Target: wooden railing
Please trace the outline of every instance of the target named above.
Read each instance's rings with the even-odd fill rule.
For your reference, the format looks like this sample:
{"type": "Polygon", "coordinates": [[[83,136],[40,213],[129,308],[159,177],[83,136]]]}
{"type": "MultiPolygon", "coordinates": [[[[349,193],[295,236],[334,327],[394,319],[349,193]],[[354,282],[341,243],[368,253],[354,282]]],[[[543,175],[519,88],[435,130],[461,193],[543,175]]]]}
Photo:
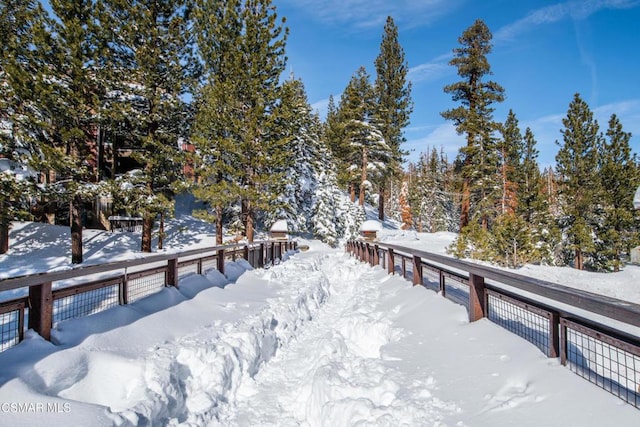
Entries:
{"type": "Polygon", "coordinates": [[[442,255],[381,242],[351,241],[345,246],[348,252],[373,266],[381,265],[390,274],[398,274],[412,280],[413,284],[428,287],[467,307],[471,322],[487,318],[534,344],[549,357],[559,358],[561,363],[579,375],[603,388],[640,409],[640,329],[640,305],[521,275],[511,272],[442,255]],[[425,277],[425,273],[432,276],[433,281],[425,277]]]}
{"type": "Polygon", "coordinates": [[[52,326],[60,321],[95,313],[116,305],[128,304],[158,291],[167,286],[179,287],[179,278],[193,273],[202,275],[213,268],[224,274],[225,259],[246,259],[255,269],[270,265],[283,258],[285,251],[297,249],[297,243],[292,241],[266,241],[242,245],[219,246],[169,254],[157,254],[137,259],[77,267],[73,269],[0,279],[0,299],[4,292],[21,288],[28,289],[28,295],[0,302],[0,352],[13,346],[23,339],[25,317],[29,328],[33,329],[46,339],[50,339],[52,326]],[[65,287],[65,281],[82,282],[65,287]]]}

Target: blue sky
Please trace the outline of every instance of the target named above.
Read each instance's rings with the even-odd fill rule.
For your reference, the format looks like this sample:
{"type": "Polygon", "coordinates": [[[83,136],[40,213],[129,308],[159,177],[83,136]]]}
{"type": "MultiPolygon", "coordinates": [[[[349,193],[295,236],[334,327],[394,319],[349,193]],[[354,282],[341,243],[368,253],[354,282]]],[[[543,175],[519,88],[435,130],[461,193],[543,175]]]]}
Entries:
{"type": "Polygon", "coordinates": [[[625,131],[634,133],[631,142],[634,152],[640,153],[640,28],[640,0],[584,0],[563,2],[519,0],[274,0],[278,15],[286,17],[290,33],[287,50],[289,68],[305,85],[310,103],[324,116],[329,95],[338,102],[342,91],[360,66],[365,66],[371,75],[375,75],[374,60],[378,54],[385,20],[389,15],[394,18],[410,69],[414,107],[410,125],[404,130],[407,141],[404,148],[410,150],[409,160],[414,160],[429,147],[443,147],[451,162],[464,141],[439,113],[457,105],[442,91],[445,85],[459,80],[455,68],[449,65],[453,48],[459,46],[457,39],[477,18],[483,19],[493,33],[494,50],[488,57],[494,75],[490,77],[505,88],[506,100],[496,106],[495,119],[503,122],[509,109],[514,109],[522,131],[529,126],[537,138],[541,166],[553,165],[558,148],[554,141],[561,140],[562,120],[575,93],[579,93],[589,105],[604,133],[611,113],[617,113],[625,131]]]}

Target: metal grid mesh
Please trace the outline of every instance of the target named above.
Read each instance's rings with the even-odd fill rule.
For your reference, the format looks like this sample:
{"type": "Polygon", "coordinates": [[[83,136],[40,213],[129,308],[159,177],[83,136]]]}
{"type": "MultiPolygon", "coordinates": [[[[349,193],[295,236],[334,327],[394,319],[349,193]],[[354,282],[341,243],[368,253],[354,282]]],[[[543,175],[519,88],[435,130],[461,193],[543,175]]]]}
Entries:
{"type": "Polygon", "coordinates": [[[128,288],[128,302],[131,303],[159,291],[165,286],[166,276],[164,270],[128,280],[127,284],[128,288]]]}
{"type": "Polygon", "coordinates": [[[638,354],[632,353],[612,344],[606,342],[582,331],[567,327],[567,366],[575,373],[640,409],[640,358],[638,354]]]}
{"type": "Polygon", "coordinates": [[[22,310],[14,310],[0,314],[0,352],[5,350],[18,344],[20,340],[20,323],[19,318],[21,314],[22,310]]]}
{"type": "Polygon", "coordinates": [[[487,314],[488,319],[515,334],[523,338],[533,344],[542,351],[545,355],[550,356],[549,335],[549,330],[550,324],[549,317],[545,317],[511,301],[509,298],[501,297],[492,292],[488,292],[488,299],[487,314]]]}
{"type": "Polygon", "coordinates": [[[447,276],[445,280],[445,297],[467,308],[468,310],[469,302],[469,287],[467,283],[463,283],[461,279],[451,276],[447,276]]]}
{"type": "Polygon", "coordinates": [[[186,276],[194,274],[198,274],[198,262],[189,262],[178,266],[178,279],[181,279],[186,276]]]}
{"type": "Polygon", "coordinates": [[[61,321],[93,314],[102,311],[119,304],[119,288],[118,283],[104,287],[90,290],[77,294],[54,299],[53,304],[53,323],[54,325],[61,321]]]}
{"type": "Polygon", "coordinates": [[[211,257],[213,258],[208,258],[202,259],[202,266],[201,268],[202,274],[206,274],[208,272],[213,270],[217,270],[218,266],[218,262],[217,257],[211,257]]]}

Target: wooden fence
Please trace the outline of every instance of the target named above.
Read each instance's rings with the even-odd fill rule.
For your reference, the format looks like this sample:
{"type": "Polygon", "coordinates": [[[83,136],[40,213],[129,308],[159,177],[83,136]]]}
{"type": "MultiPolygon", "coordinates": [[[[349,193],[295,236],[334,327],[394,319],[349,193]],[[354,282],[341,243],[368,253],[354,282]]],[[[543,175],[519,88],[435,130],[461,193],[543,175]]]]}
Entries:
{"type": "Polygon", "coordinates": [[[297,243],[290,241],[267,241],[241,245],[219,246],[171,254],[152,255],[138,259],[78,267],[73,269],[4,279],[0,280],[0,299],[5,291],[28,287],[28,296],[0,301],[0,352],[19,343],[24,338],[25,318],[29,329],[33,329],[46,339],[50,339],[52,327],[60,321],[92,314],[105,310],[113,306],[127,304],[159,291],[166,286],[178,287],[180,278],[190,274],[205,274],[214,268],[224,275],[224,263],[226,259],[244,259],[257,268],[273,264],[282,258],[285,251],[297,249],[297,243]],[[74,285],[65,285],[70,281],[74,281],[74,285]]]}
{"type": "Polygon", "coordinates": [[[487,318],[534,344],[549,357],[557,358],[575,373],[640,409],[640,311],[639,305],[540,280],[491,267],[428,252],[380,242],[351,241],[345,246],[348,252],[373,266],[380,265],[390,274],[399,274],[412,281],[414,285],[422,285],[432,289],[468,308],[470,322],[487,318]]]}

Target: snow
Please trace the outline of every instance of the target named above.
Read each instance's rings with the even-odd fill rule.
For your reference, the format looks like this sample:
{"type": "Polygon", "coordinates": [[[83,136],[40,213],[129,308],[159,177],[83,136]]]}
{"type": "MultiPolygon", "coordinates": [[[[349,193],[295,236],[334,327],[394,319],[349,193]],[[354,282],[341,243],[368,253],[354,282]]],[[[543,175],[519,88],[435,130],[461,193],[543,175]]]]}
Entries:
{"type": "Polygon", "coordinates": [[[360,228],[361,231],[381,231],[382,229],[382,225],[379,221],[373,220],[367,220],[362,223],[362,224],[360,228]]]}
{"type": "Polygon", "coordinates": [[[288,225],[286,220],[278,220],[271,226],[270,231],[273,232],[287,232],[288,230],[288,225]]]}
{"type": "MultiPolygon", "coordinates": [[[[355,260],[340,248],[333,249],[316,241],[299,240],[310,250],[287,254],[286,261],[267,269],[253,269],[243,260],[225,265],[226,277],[215,271],[206,276],[192,275],[182,278],[179,288],[169,288],[129,305],[119,306],[88,317],[60,322],[52,332],[52,344],[30,331],[22,343],[0,354],[0,424],[16,426],[36,425],[180,425],[187,426],[220,425],[349,426],[353,425],[410,426],[640,425],[640,411],[571,372],[555,359],[548,359],[531,344],[485,319],[469,325],[466,309],[429,290],[355,260]]],[[[11,253],[0,257],[2,276],[68,266],[68,237],[57,227],[21,222],[12,229],[11,253]]],[[[520,272],[543,275],[572,286],[595,287],[614,296],[636,298],[640,267],[628,265],[621,274],[582,274],[570,269],[527,266],[520,272]]],[[[86,231],[85,236],[87,262],[99,262],[114,258],[138,257],[139,234],[86,231]]],[[[178,218],[167,223],[169,252],[209,244],[215,239],[207,226],[191,218],[178,218]]],[[[455,236],[450,233],[429,234],[389,229],[386,223],[379,240],[442,253],[455,236]]]]}
{"type": "Polygon", "coordinates": [[[639,186],[635,193],[633,202],[635,209],[639,209],[640,211],[640,188],[639,186]]]}

